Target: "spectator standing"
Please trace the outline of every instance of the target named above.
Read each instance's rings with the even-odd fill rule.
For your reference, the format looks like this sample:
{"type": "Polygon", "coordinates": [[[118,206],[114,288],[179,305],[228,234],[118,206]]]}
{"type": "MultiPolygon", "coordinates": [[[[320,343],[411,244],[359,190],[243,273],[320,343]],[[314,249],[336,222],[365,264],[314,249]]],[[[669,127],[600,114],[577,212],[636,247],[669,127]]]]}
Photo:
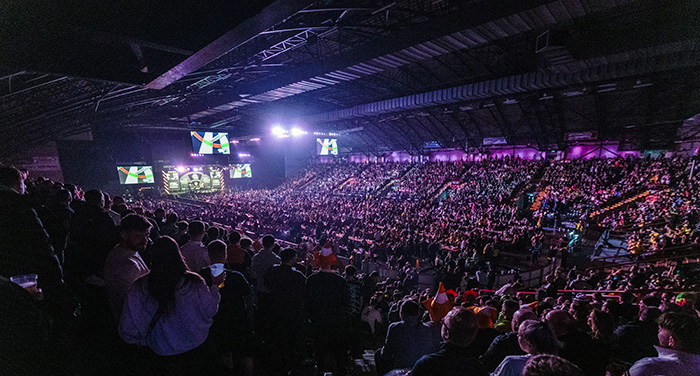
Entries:
{"type": "Polygon", "coordinates": [[[100,190],[90,190],[85,193],[85,203],[77,210],[72,218],[65,255],[66,278],[69,284],[76,285],[81,284],[88,276],[102,276],[105,260],[109,252],[120,239],[114,222],[104,208],[104,196],[100,190]]]}
{"type": "Polygon", "coordinates": [[[24,194],[25,193],[24,176],[17,168],[6,166],[0,166],[0,275],[7,277],[24,274],[38,274],[38,286],[48,294],[63,285],[63,272],[52,246],[40,220],[24,194]]]}
{"type": "Polygon", "coordinates": [[[319,370],[325,371],[344,372],[347,366],[348,353],[347,308],[349,301],[349,292],[348,285],[344,278],[332,270],[331,258],[319,258],[320,267],[319,271],[308,277],[305,288],[305,306],[310,324],[310,336],[313,340],[319,370]],[[326,357],[329,353],[333,356],[335,364],[332,368],[326,361],[326,357]]]}
{"type": "Polygon", "coordinates": [[[181,251],[184,260],[190,271],[197,272],[202,269],[208,267],[211,263],[208,254],[208,250],[202,241],[206,233],[204,223],[200,221],[191,221],[188,226],[188,231],[190,239],[186,244],[182,246],[181,251]]]}
{"type": "Polygon", "coordinates": [[[244,297],[250,295],[250,285],[243,275],[238,272],[224,269],[224,262],[227,257],[226,253],[227,247],[224,242],[216,240],[209,243],[207,247],[209,257],[212,263],[210,266],[199,271],[206,284],[211,287],[221,273],[226,273],[225,282],[219,289],[221,297],[218,310],[215,316],[210,332],[213,346],[222,359],[226,369],[237,372],[241,369],[246,376],[251,376],[253,372],[253,356],[258,347],[258,340],[253,332],[252,327],[248,319],[244,297]]]}
{"type": "Polygon", "coordinates": [[[276,361],[277,371],[284,373],[298,370],[303,355],[304,341],[304,292],[306,277],[293,267],[297,264],[297,251],[292,248],[286,248],[280,252],[281,263],[270,268],[265,277],[265,285],[269,292],[270,301],[274,303],[274,308],[271,312],[270,323],[272,327],[271,335],[268,339],[272,347],[272,359],[281,361],[276,361]]]}
{"type": "Polygon", "coordinates": [[[134,281],[148,274],[149,269],[139,253],[145,251],[149,236],[151,224],[145,217],[136,214],[126,215],[121,222],[120,229],[120,242],[109,253],[106,260],[103,274],[112,311],[116,320],[120,318],[125,296],[134,281]]]}
{"type": "Polygon", "coordinates": [[[275,238],[271,235],[265,235],[262,240],[262,248],[252,259],[251,268],[256,281],[256,292],[264,294],[270,293],[268,289],[265,285],[265,276],[269,269],[273,266],[281,263],[281,259],[272,251],[275,246],[275,238]]]}
{"type": "Polygon", "coordinates": [[[215,277],[211,286],[207,286],[204,280],[197,274],[188,271],[177,244],[171,237],[159,237],[152,246],[153,262],[151,272],[134,283],[127,294],[119,327],[120,336],[125,342],[148,347],[151,352],[143,364],[144,368],[151,366],[153,370],[143,369],[145,375],[149,373],[177,375],[214,374],[211,368],[218,364],[204,344],[206,340],[219,304],[219,285],[225,280],[225,274],[215,277]]]}

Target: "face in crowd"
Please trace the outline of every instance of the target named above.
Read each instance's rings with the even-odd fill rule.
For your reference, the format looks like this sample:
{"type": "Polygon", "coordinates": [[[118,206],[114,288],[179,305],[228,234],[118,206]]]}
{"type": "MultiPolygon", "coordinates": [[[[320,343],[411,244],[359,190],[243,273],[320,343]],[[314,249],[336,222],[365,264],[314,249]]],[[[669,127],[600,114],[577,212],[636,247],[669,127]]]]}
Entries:
{"type": "Polygon", "coordinates": [[[148,243],[150,231],[148,230],[144,231],[130,230],[128,231],[122,232],[121,236],[122,238],[122,244],[127,248],[131,250],[140,252],[145,250],[148,243]]]}

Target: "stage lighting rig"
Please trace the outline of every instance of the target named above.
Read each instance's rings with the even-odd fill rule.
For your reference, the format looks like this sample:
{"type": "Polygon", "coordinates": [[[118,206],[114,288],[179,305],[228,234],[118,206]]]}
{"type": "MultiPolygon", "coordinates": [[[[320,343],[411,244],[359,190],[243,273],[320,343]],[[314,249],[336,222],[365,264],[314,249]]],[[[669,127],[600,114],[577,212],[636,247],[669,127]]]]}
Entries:
{"type": "Polygon", "coordinates": [[[297,127],[293,128],[292,128],[290,132],[292,136],[299,136],[307,134],[307,132],[299,128],[295,128],[297,127]]]}

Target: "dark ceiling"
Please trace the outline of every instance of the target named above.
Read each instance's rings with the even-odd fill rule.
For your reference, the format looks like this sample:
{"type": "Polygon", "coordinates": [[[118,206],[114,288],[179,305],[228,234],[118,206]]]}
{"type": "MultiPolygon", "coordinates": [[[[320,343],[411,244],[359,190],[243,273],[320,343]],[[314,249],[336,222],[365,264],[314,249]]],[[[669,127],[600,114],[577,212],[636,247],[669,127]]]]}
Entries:
{"type": "Polygon", "coordinates": [[[626,149],[672,148],[679,124],[700,111],[700,2],[692,0],[661,1],[643,0],[502,0],[385,0],[172,1],[167,6],[155,1],[69,1],[59,5],[27,0],[6,5],[0,15],[0,127],[0,158],[10,157],[27,146],[91,131],[156,133],[208,128],[229,132],[236,138],[267,133],[272,123],[280,119],[313,130],[342,132],[353,152],[396,150],[422,153],[426,142],[435,141],[443,148],[481,147],[483,138],[504,137],[511,144],[529,144],[542,149],[565,147],[567,132],[596,131],[599,139],[623,141],[626,149]]]}

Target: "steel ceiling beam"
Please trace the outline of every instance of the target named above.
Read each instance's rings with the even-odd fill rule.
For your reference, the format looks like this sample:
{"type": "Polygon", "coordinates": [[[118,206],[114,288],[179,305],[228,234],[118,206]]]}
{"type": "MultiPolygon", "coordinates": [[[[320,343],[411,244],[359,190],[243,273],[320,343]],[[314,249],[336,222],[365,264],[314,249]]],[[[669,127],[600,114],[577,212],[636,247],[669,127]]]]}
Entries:
{"type": "MultiPolygon", "coordinates": [[[[634,0],[622,0],[615,2],[600,0],[576,0],[540,1],[527,1],[509,2],[495,9],[490,2],[472,4],[457,9],[439,22],[427,22],[402,32],[399,38],[386,38],[381,45],[374,43],[353,51],[349,54],[339,55],[327,60],[322,64],[312,64],[302,67],[295,67],[269,79],[240,86],[241,92],[252,94],[252,98],[265,102],[275,101],[314,90],[312,87],[284,94],[290,87],[304,86],[310,81],[331,77],[335,74],[346,76],[342,81],[349,81],[365,76],[373,76],[382,71],[394,69],[423,60],[465,49],[474,48],[487,44],[491,41],[517,35],[571,21],[585,16],[592,12],[599,12],[617,8],[634,0]]],[[[249,104],[233,101],[231,105],[244,106],[249,104]]],[[[323,86],[335,85],[339,82],[323,86]]]]}
{"type": "Polygon", "coordinates": [[[552,74],[546,71],[538,71],[479,82],[360,105],[336,111],[308,116],[306,120],[310,122],[321,121],[334,121],[419,108],[427,108],[440,105],[464,102],[551,89],[569,87],[573,85],[584,85],[604,81],[638,76],[684,68],[697,67],[700,63],[700,39],[679,43],[672,43],[624,53],[594,58],[583,61],[577,61],[570,64],[570,73],[562,73],[552,74]]]}
{"type": "Polygon", "coordinates": [[[199,69],[273,26],[302,10],[315,3],[318,0],[279,0],[265,8],[258,14],[248,19],[213,42],[149,83],[147,87],[151,89],[163,89],[183,77],[199,69]]]}

